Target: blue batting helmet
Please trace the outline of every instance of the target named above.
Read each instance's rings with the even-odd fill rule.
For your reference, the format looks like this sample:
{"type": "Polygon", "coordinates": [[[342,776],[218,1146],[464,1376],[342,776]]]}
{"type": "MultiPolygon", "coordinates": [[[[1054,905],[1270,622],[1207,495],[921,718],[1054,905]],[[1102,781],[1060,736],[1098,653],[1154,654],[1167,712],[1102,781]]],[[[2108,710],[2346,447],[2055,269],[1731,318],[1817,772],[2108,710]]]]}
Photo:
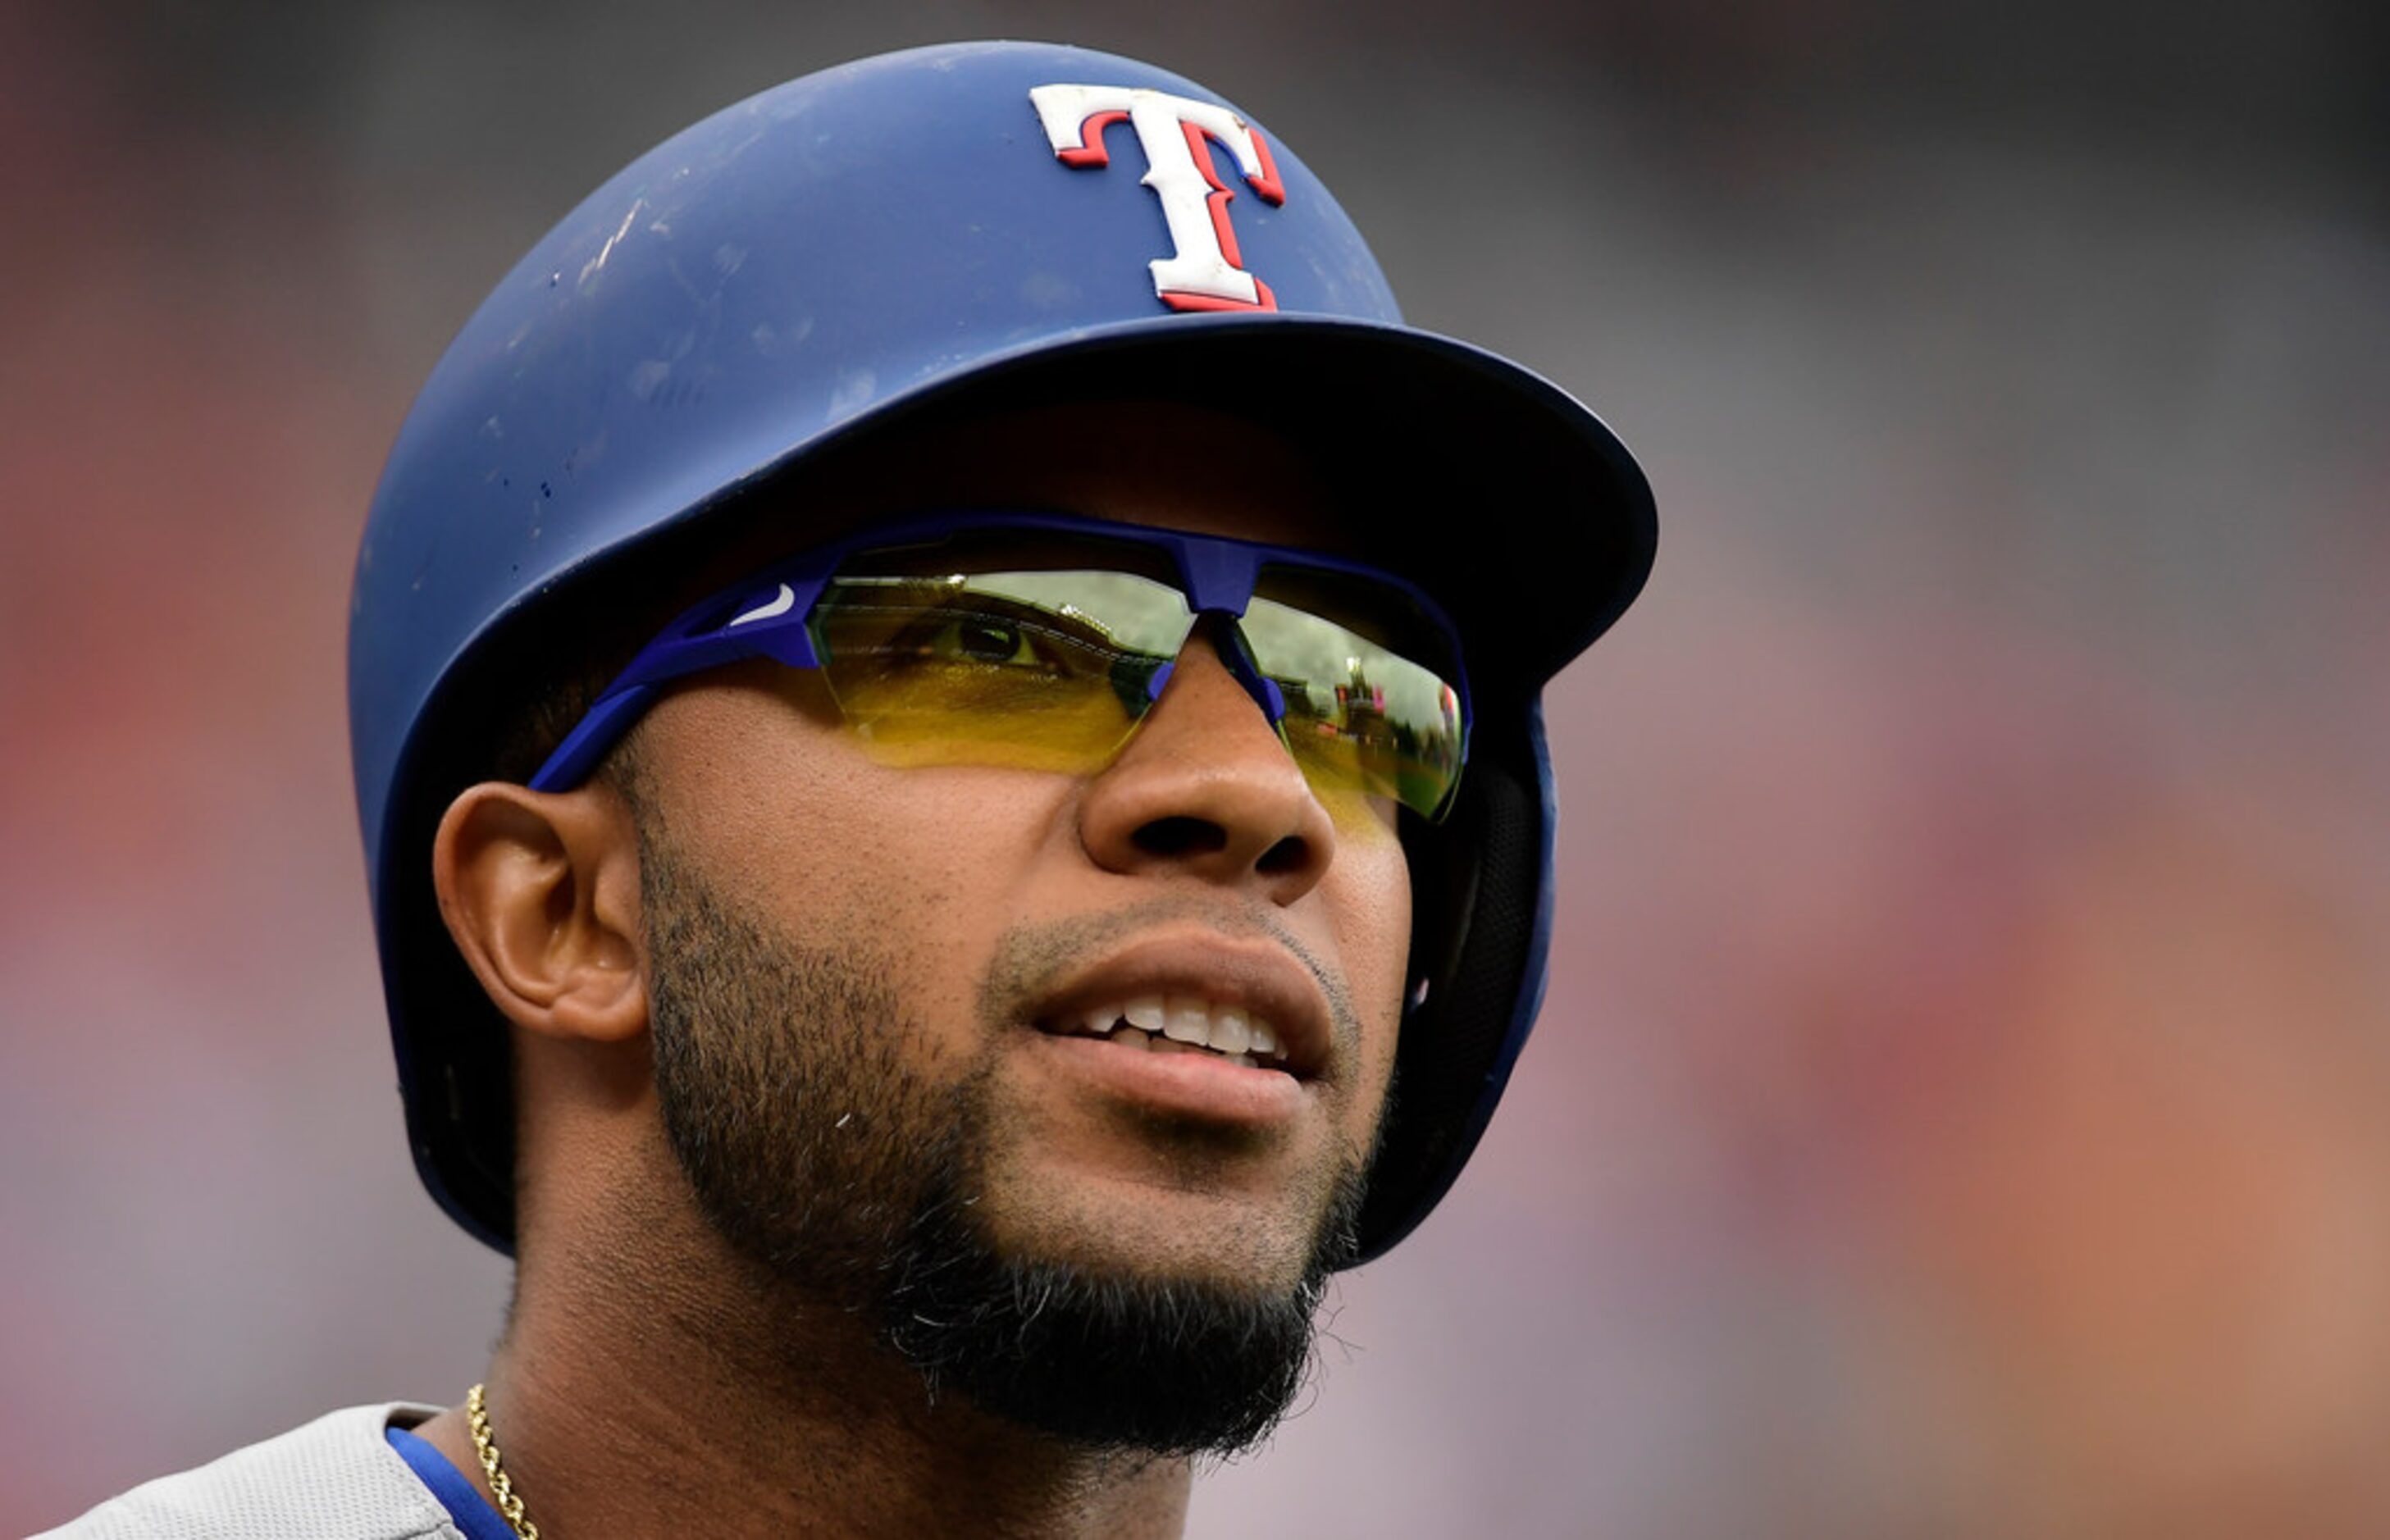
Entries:
{"type": "MultiPolygon", "coordinates": [[[[1412,974],[1427,985],[1398,1045],[1397,1088],[1362,1216],[1365,1256],[1407,1234],[1454,1181],[1489,1118],[1532,1023],[1542,989],[1551,904],[1552,789],[1539,710],[1542,685],[1615,619],[1643,584],[1655,540],[1651,491],[1628,452],[1596,417],[1539,376],[1470,345],[1407,327],[1363,239],[1306,165],[1202,86],[1134,60],[1056,45],[976,43],[897,53],[807,76],[726,109],[646,154],[576,207],[497,286],[439,361],[399,434],[378,489],[355,571],[350,655],[353,763],[389,1008],[416,1165],[437,1201],[476,1237],[511,1247],[513,1124],[506,1029],[444,933],[430,879],[430,837],[448,801],[493,769],[493,737],[526,708],[526,659],[589,615],[574,599],[744,526],[757,497],[834,444],[960,404],[1128,394],[1202,402],[1273,426],[1313,452],[1368,507],[1370,558],[1437,594],[1468,639],[1477,711],[1469,767],[1447,818],[1405,828],[1417,877],[1412,974]]],[[[591,654],[640,643],[658,613],[587,636],[591,654]]]]}

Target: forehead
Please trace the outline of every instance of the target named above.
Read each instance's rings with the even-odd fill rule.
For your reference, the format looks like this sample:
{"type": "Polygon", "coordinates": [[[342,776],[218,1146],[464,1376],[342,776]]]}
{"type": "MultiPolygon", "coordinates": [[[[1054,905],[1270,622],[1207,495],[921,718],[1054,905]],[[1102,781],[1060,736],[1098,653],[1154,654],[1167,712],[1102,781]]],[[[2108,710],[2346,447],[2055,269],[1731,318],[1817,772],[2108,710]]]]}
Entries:
{"type": "Polygon", "coordinates": [[[789,494],[813,541],[886,518],[924,512],[1016,509],[1047,510],[1359,555],[1338,494],[1299,445],[1279,432],[1208,408],[1160,402],[1106,402],[986,410],[910,425],[867,441],[789,494]]]}

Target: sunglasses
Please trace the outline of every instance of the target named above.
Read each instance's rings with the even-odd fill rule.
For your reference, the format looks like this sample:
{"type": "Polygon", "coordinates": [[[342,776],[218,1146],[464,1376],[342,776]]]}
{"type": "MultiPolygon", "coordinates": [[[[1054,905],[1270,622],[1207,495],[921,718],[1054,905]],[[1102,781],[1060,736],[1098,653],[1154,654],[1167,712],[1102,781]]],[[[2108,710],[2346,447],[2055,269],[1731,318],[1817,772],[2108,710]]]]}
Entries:
{"type": "Polygon", "coordinates": [[[632,661],[530,781],[535,790],[575,787],[675,678],[757,657],[819,673],[845,723],[876,761],[895,765],[987,764],[1091,775],[1108,765],[1163,693],[1181,650],[1200,628],[1317,789],[1390,799],[1433,820],[1449,806],[1464,761],[1471,714],[1458,637],[1448,618],[1421,589],[1388,572],[1305,550],[1043,513],[957,514],[869,531],[806,552],[686,611],[632,661]]]}

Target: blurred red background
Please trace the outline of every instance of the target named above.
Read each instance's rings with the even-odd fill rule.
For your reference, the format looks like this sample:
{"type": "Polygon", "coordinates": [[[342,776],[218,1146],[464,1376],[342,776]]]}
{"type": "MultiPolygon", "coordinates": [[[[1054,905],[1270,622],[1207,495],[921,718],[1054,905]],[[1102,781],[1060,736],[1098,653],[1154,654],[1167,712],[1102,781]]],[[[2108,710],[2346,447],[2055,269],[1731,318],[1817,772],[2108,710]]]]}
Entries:
{"type": "Polygon", "coordinates": [[[1073,3],[795,7],[710,0],[680,6],[0,6],[0,1533],[56,1523],[112,1491],[355,1400],[458,1397],[497,1326],[506,1273],[415,1189],[392,1089],[347,778],[341,649],[348,568],[379,459],[418,383],[477,298],[547,224],[632,153],[737,96],[846,57],[960,34],[1049,35],[1153,57],[1248,105],[1339,189],[1420,323],[1508,351],[1584,395],[1638,448],[1662,496],[1663,556],[1642,605],[1555,689],[1564,869],[1551,996],[1501,1118],[1455,1196],[1415,1240],[1340,1288],[1319,1390],[1268,1453],[1205,1482],[1195,1533],[1689,1536],[2382,1534],[2390,1529],[2390,26],[2356,7],[1899,6],[1887,0],[1729,0],[1359,10],[1236,0],[1164,16],[1073,3]]]}

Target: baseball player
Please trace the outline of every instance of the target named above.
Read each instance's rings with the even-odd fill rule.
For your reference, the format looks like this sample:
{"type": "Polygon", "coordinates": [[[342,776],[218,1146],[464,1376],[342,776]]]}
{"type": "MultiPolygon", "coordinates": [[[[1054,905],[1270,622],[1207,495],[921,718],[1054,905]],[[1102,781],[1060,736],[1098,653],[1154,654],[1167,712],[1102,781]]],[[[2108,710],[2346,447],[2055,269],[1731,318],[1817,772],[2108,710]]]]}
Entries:
{"type": "Polygon", "coordinates": [[[1302,1381],[1323,1280],[1396,1244],[1453,1182],[1492,1112],[1535,1016],[1548,938],[1553,811],[1538,693],[1636,595],[1652,558],[1652,503],[1635,462],[1591,413],[1518,365],[1405,326],[1368,247],[1303,161],[1202,86],[1133,60],[1057,46],[988,43],[870,58],[765,92],[658,146],[577,207],[502,280],[431,373],[389,457],[357,560],[350,650],[354,764],[390,1016],[416,1166],[446,1213],[519,1265],[512,1314],[484,1377],[451,1406],[359,1406],[110,1501],[57,1534],[79,1536],[514,1536],[1178,1533],[1195,1458],[1262,1440],[1302,1381]]]}

